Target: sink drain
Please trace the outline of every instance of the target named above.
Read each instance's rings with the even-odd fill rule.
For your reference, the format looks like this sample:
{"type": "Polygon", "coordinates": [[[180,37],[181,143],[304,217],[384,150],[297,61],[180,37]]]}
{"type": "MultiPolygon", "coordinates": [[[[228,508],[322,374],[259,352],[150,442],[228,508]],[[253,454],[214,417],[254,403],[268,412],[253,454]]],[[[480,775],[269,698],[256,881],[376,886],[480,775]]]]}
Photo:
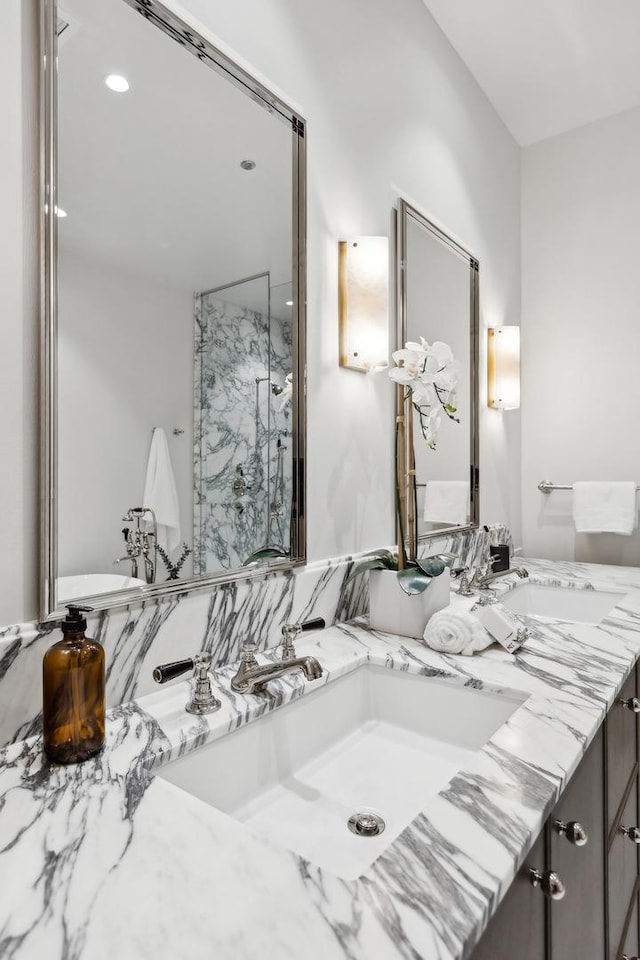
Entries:
{"type": "Polygon", "coordinates": [[[348,821],[348,827],[354,834],[364,837],[371,837],[380,835],[385,829],[385,823],[383,819],[375,813],[369,812],[358,812],[351,815],[348,821]]]}

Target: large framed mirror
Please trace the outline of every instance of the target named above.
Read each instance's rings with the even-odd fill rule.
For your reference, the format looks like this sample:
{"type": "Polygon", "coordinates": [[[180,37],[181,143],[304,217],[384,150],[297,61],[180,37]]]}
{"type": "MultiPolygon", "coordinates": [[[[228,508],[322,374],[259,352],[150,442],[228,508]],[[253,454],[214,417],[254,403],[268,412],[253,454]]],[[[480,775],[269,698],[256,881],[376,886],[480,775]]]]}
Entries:
{"type": "Polygon", "coordinates": [[[264,565],[287,568],[305,561],[305,124],[303,118],[165,6],[151,0],[42,0],[43,74],[43,406],[42,617],[75,599],[102,607],[264,573],[264,565]]]}
{"type": "Polygon", "coordinates": [[[400,464],[399,499],[401,506],[401,532],[414,552],[420,542],[438,536],[475,529],[479,521],[478,357],[479,263],[467,250],[407,201],[399,200],[397,220],[398,234],[397,250],[398,334],[399,348],[415,344],[419,374],[426,361],[418,346],[430,355],[426,363],[435,371],[446,368],[455,371],[452,391],[445,376],[423,400],[407,383],[398,389],[397,417],[403,426],[397,460],[400,464]],[[430,413],[436,418],[437,434],[431,434],[430,413]]]}

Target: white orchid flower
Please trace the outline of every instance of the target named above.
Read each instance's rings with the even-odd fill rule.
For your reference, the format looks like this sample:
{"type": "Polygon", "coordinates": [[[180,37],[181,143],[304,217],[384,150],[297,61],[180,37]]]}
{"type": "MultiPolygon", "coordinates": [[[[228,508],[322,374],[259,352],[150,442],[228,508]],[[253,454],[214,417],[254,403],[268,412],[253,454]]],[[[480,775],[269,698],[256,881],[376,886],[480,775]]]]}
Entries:
{"type": "Polygon", "coordinates": [[[442,341],[436,341],[427,349],[427,354],[435,359],[439,367],[446,367],[454,362],[453,354],[450,346],[442,341]]]}
{"type": "Polygon", "coordinates": [[[428,414],[422,416],[421,421],[421,426],[424,438],[431,447],[435,447],[442,423],[442,416],[440,407],[433,407],[428,414]]]}
{"type": "Polygon", "coordinates": [[[403,383],[407,383],[419,377],[421,373],[425,358],[424,351],[409,349],[409,344],[407,344],[407,348],[393,352],[392,357],[397,366],[389,372],[389,376],[397,382],[403,383]]]}
{"type": "Polygon", "coordinates": [[[436,387],[442,392],[452,392],[455,388],[460,378],[460,371],[459,364],[453,360],[450,364],[440,368],[436,373],[433,381],[436,387]]]}
{"type": "Polygon", "coordinates": [[[421,431],[427,443],[431,448],[435,448],[438,435],[441,428],[444,411],[450,419],[457,420],[453,415],[456,411],[458,401],[456,391],[456,387],[460,378],[460,368],[454,357],[450,345],[440,340],[431,344],[421,336],[419,341],[408,341],[403,349],[394,352],[392,356],[397,366],[388,373],[393,381],[406,387],[411,393],[411,401],[419,415],[421,431]]]}
{"type": "Polygon", "coordinates": [[[434,386],[430,381],[421,378],[415,382],[412,388],[412,402],[417,406],[432,406],[437,403],[438,399],[434,386]]]}

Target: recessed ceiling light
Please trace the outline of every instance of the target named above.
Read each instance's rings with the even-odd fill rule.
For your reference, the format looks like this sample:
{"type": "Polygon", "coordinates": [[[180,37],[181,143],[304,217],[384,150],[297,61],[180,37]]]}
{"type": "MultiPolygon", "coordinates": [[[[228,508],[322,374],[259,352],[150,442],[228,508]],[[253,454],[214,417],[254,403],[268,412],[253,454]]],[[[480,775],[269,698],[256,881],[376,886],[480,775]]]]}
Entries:
{"type": "Polygon", "coordinates": [[[294,305],[292,300],[289,300],[285,302],[285,305],[290,306],[294,305]]]}
{"type": "Polygon", "coordinates": [[[115,92],[122,93],[129,91],[129,84],[126,78],[120,75],[112,74],[105,77],[105,83],[109,89],[115,92]]]}
{"type": "Polygon", "coordinates": [[[67,212],[62,208],[58,206],[56,206],[55,211],[57,217],[60,218],[66,218],[67,216],[67,212]]]}
{"type": "Polygon", "coordinates": [[[240,162],[241,168],[248,171],[255,169],[256,165],[255,161],[249,160],[244,160],[240,162]]]}

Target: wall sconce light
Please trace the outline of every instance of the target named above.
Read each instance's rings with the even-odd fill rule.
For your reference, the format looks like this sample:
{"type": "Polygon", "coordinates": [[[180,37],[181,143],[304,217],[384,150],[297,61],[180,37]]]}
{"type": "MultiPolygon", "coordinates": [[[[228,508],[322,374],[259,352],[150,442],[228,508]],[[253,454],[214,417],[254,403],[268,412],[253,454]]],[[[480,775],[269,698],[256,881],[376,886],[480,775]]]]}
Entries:
{"type": "Polygon", "coordinates": [[[488,377],[487,405],[491,408],[507,410],[520,408],[520,327],[511,325],[488,329],[487,371],[488,377]]]}
{"type": "Polygon", "coordinates": [[[388,325],[389,319],[388,297],[389,293],[388,237],[359,237],[339,242],[339,366],[363,372],[368,372],[383,369],[388,365],[389,335],[388,325]]]}

